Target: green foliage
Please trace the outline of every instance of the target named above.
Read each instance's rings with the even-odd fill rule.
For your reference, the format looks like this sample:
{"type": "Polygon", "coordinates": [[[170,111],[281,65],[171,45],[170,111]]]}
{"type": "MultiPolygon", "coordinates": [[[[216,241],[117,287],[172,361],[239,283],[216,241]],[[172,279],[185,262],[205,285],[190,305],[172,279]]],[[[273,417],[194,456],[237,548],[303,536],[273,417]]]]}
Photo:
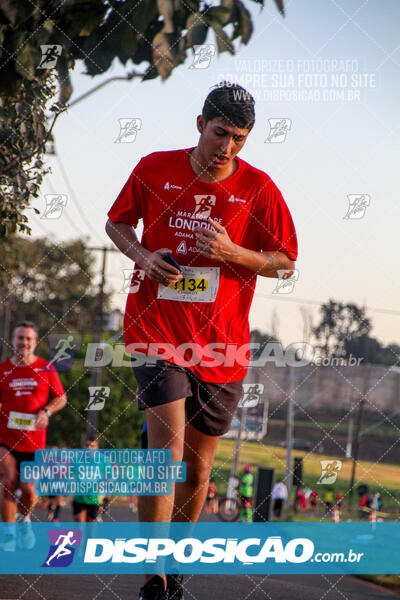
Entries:
{"type": "MultiPolygon", "coordinates": [[[[94,284],[95,278],[95,264],[93,255],[86,247],[84,241],[77,240],[55,244],[43,238],[32,240],[26,237],[16,236],[3,243],[4,251],[0,272],[0,289],[3,312],[6,306],[6,298],[10,307],[10,320],[11,324],[23,319],[32,320],[38,325],[42,336],[52,333],[62,333],[73,330],[81,333],[92,332],[98,301],[97,297],[98,289],[94,284]]],[[[109,295],[104,295],[104,309],[109,311],[109,295]]]]}
{"type": "MultiPolygon", "coordinates": [[[[45,0],[17,0],[0,0],[0,220],[0,237],[7,237],[19,231],[30,234],[26,213],[31,197],[37,197],[45,171],[43,161],[47,141],[52,140],[52,128],[57,117],[66,107],[72,92],[70,73],[77,60],[82,60],[88,75],[94,76],[106,72],[117,58],[124,66],[130,61],[135,65],[145,65],[144,70],[127,74],[127,77],[139,76],[144,80],[160,77],[164,80],[169,77],[175,67],[184,62],[194,45],[205,43],[210,28],[214,33],[218,51],[234,53],[233,39],[238,39],[244,44],[248,43],[253,30],[250,14],[241,0],[221,0],[220,6],[197,0],[66,0],[56,3],[45,0]],[[43,45],[50,46],[56,54],[55,64],[43,60],[43,45]],[[50,104],[58,87],[58,102],[50,104]],[[46,110],[54,113],[52,123],[46,115],[46,110]]],[[[284,15],[283,0],[274,0],[278,10],[284,15]]],[[[254,0],[262,5],[264,1],[254,0]]]]}
{"type": "MultiPolygon", "coordinates": [[[[28,220],[25,211],[29,206],[31,198],[38,197],[40,184],[47,171],[44,167],[43,152],[31,157],[36,147],[43,146],[47,134],[44,108],[49,99],[55,92],[55,88],[52,77],[48,76],[43,82],[33,81],[24,81],[13,95],[3,95],[0,99],[0,200],[0,237],[5,237],[18,231],[29,233],[28,220]]],[[[8,85],[8,76],[1,70],[0,80],[8,85]]]]}
{"type": "Polygon", "coordinates": [[[323,356],[338,357],[346,358],[350,356],[362,358],[364,363],[394,365],[400,363],[400,346],[393,343],[385,347],[381,342],[369,335],[372,328],[370,320],[366,317],[364,309],[352,303],[346,304],[332,300],[320,306],[321,319],[319,324],[313,328],[313,332],[319,344],[318,347],[321,351],[323,356]]]}
{"type": "Polygon", "coordinates": [[[313,330],[314,335],[320,343],[319,347],[325,356],[340,357],[346,356],[346,345],[352,339],[369,333],[371,329],[371,325],[369,320],[366,316],[363,309],[352,303],[346,304],[330,300],[320,307],[321,317],[321,321],[313,330]]]}
{"type": "Polygon", "coordinates": [[[391,344],[385,347],[379,340],[364,334],[347,341],[345,345],[347,356],[352,355],[356,357],[362,357],[366,363],[377,364],[395,365],[400,363],[400,346],[395,344],[391,344]]]}
{"type": "MultiPolygon", "coordinates": [[[[101,448],[140,448],[140,435],[145,415],[138,408],[135,400],[136,384],[132,369],[128,367],[107,367],[102,370],[101,385],[110,386],[110,395],[103,409],[98,412],[98,430],[100,434],[99,440],[101,448]]],[[[56,445],[71,448],[80,448],[86,429],[88,413],[85,409],[89,401],[90,370],[84,367],[82,359],[74,360],[74,366],[70,371],[59,374],[67,394],[68,403],[64,409],[51,418],[48,433],[48,445],[56,445]]]]}

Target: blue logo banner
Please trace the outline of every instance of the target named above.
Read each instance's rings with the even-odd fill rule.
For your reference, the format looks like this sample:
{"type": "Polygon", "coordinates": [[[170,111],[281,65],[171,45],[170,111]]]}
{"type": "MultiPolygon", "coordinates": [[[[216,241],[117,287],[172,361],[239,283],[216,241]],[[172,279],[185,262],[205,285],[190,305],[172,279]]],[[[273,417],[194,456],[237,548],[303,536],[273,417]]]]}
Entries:
{"type": "Polygon", "coordinates": [[[91,523],[87,524],[69,523],[32,523],[27,537],[27,523],[0,523],[0,573],[5,574],[129,574],[174,572],[199,574],[400,574],[400,523],[252,523],[147,523],[125,522],[121,523],[91,523]]]}

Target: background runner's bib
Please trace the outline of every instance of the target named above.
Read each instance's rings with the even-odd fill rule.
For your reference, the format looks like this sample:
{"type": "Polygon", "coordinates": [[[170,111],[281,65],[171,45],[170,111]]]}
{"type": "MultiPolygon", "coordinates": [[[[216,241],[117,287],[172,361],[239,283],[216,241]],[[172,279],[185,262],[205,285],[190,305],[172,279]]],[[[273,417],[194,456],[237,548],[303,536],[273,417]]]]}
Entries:
{"type": "Polygon", "coordinates": [[[157,298],[162,299],[185,302],[214,302],[218,291],[220,275],[220,267],[194,267],[182,266],[182,271],[183,279],[179,281],[173,286],[165,286],[161,284],[158,285],[158,293],[157,298]]]}
{"type": "Polygon", "coordinates": [[[35,430],[36,415],[33,414],[10,411],[8,422],[8,428],[22,430],[31,431],[35,430]]]}

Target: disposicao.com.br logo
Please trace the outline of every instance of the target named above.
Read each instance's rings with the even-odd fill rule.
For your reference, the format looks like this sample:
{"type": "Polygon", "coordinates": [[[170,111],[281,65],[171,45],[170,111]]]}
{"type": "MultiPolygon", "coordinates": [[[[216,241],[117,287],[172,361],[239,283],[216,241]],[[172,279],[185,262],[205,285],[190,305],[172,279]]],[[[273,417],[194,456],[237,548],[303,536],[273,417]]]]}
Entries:
{"type": "Polygon", "coordinates": [[[70,565],[74,557],[75,549],[80,546],[82,538],[82,532],[77,529],[55,529],[46,531],[49,537],[50,543],[48,554],[42,566],[43,567],[66,567],[70,565]]]}
{"type": "Polygon", "coordinates": [[[247,538],[240,540],[232,538],[211,538],[203,540],[193,537],[176,540],[169,538],[120,538],[115,540],[91,538],[87,540],[84,563],[104,563],[110,561],[114,563],[154,563],[161,559],[170,558],[180,564],[189,564],[204,563],[208,564],[227,563],[241,563],[245,565],[263,564],[267,562],[299,564],[309,562],[352,562],[361,560],[363,553],[356,553],[351,549],[346,553],[315,552],[315,547],[313,541],[307,538],[295,538],[285,542],[281,536],[270,536],[265,539],[259,538],[247,538]]]}

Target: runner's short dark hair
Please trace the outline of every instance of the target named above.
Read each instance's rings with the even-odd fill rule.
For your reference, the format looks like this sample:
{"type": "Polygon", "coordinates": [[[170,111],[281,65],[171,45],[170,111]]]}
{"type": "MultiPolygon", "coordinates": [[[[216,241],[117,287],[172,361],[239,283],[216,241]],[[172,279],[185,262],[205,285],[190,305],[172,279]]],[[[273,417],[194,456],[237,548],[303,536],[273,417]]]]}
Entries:
{"type": "Polygon", "coordinates": [[[38,327],[34,322],[26,320],[22,321],[21,321],[16,324],[13,330],[13,334],[15,332],[17,328],[21,327],[32,328],[36,332],[36,336],[39,337],[39,331],[38,327]]]}
{"type": "Polygon", "coordinates": [[[96,435],[92,434],[91,434],[86,438],[85,443],[97,442],[98,444],[98,439],[96,435]]]}
{"type": "Polygon", "coordinates": [[[214,87],[207,97],[202,110],[202,114],[206,123],[214,118],[221,117],[233,126],[251,130],[255,121],[255,111],[254,107],[255,103],[254,99],[250,93],[238,84],[234,84],[224,81],[214,87]]]}

